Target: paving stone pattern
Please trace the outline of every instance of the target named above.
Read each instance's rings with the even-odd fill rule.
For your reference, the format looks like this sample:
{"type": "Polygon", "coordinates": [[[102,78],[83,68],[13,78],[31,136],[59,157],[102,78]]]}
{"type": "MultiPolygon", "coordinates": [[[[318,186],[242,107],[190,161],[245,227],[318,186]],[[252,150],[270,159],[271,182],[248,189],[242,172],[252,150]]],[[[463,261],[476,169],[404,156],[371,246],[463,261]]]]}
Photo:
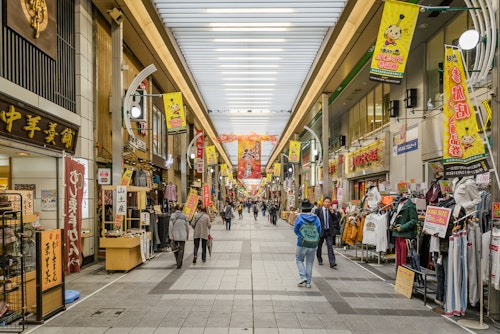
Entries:
{"type": "MultiPolygon", "coordinates": [[[[295,262],[296,239],[291,226],[280,219],[275,227],[268,222],[268,217],[259,216],[256,222],[252,215],[244,212],[244,219],[234,219],[231,230],[227,231],[220,221],[213,226],[214,246],[212,254],[205,262],[192,263],[193,241],[187,242],[183,267],[176,270],[174,255],[169,252],[157,253],[154,258],[127,273],[119,272],[107,273],[102,262],[85,267],[81,273],[67,276],[66,289],[80,290],[81,299],[68,305],[67,310],[56,315],[40,326],[30,326],[26,332],[39,334],[94,333],[118,334],[129,333],[139,334],[256,333],[268,334],[331,333],[341,334],[354,333],[386,334],[395,333],[473,333],[431,311],[419,298],[408,299],[394,291],[394,264],[388,263],[377,266],[353,261],[353,250],[337,249],[337,270],[314,263],[312,285],[310,289],[297,286],[298,274],[295,262]]],[[[480,333],[494,333],[498,330],[493,328],[480,333]]]]}

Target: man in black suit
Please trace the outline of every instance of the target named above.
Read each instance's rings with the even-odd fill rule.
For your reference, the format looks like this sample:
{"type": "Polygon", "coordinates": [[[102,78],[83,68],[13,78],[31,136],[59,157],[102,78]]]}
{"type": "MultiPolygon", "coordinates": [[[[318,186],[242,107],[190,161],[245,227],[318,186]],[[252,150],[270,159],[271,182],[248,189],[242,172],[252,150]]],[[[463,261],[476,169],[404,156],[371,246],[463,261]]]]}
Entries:
{"type": "Polygon", "coordinates": [[[321,231],[320,238],[316,253],[319,264],[321,265],[323,264],[322,253],[322,249],[323,241],[326,241],[329,263],[331,268],[335,268],[337,266],[333,246],[335,243],[335,237],[340,231],[339,222],[340,218],[340,214],[337,212],[332,210],[331,205],[331,197],[325,197],[323,201],[322,207],[317,208],[315,213],[319,218],[321,225],[321,231]]]}

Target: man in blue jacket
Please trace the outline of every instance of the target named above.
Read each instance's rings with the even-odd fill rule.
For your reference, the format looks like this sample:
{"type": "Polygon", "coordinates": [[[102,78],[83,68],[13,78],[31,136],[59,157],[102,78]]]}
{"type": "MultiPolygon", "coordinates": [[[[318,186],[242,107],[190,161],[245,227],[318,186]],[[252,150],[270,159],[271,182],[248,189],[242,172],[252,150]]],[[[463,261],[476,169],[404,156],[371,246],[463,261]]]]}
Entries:
{"type": "Polygon", "coordinates": [[[300,278],[298,282],[298,286],[301,287],[305,286],[307,288],[311,288],[312,269],[316,251],[316,247],[310,248],[302,246],[302,239],[300,231],[302,226],[308,223],[312,223],[316,228],[319,236],[321,233],[321,225],[318,216],[311,212],[313,205],[308,199],[304,199],[300,206],[301,213],[296,217],[294,224],[294,233],[298,236],[296,252],[296,262],[298,269],[300,278]]]}

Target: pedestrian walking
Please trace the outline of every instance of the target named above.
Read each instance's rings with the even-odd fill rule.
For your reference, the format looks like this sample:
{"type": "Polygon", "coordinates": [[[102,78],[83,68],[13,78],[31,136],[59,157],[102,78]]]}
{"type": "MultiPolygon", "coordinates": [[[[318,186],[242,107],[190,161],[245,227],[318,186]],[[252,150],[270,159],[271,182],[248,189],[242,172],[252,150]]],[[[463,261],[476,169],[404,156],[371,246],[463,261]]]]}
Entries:
{"type": "Polygon", "coordinates": [[[226,225],[226,230],[230,230],[231,228],[231,221],[233,217],[234,219],[233,209],[230,201],[227,201],[226,205],[224,209],[224,217],[226,225]]]}
{"type": "Polygon", "coordinates": [[[201,204],[199,204],[196,212],[191,223],[191,225],[194,230],[193,234],[194,246],[194,250],[193,263],[195,264],[197,260],[199,246],[201,240],[202,254],[202,262],[206,261],[207,242],[211,227],[210,218],[207,212],[206,207],[201,204]]]}
{"type": "Polygon", "coordinates": [[[239,219],[243,219],[243,213],[242,215],[243,209],[243,207],[241,202],[239,203],[238,204],[237,209],[239,217],[239,219]]]}
{"type": "Polygon", "coordinates": [[[271,202],[268,208],[270,218],[270,222],[274,225],[276,225],[277,221],[277,208],[275,204],[271,202]]]}
{"type": "Polygon", "coordinates": [[[253,206],[254,220],[257,220],[258,212],[259,212],[258,207],[256,202],[253,206]]]}
{"type": "Polygon", "coordinates": [[[176,259],[177,269],[181,269],[183,260],[185,243],[189,237],[189,230],[188,217],[182,212],[184,205],[180,203],[175,206],[176,211],[171,215],[169,223],[169,237],[172,243],[176,245],[174,252],[175,258],[176,259]]]}
{"type": "Polygon", "coordinates": [[[339,223],[341,218],[339,213],[331,207],[331,197],[325,197],[323,201],[322,207],[317,208],[315,213],[318,217],[320,221],[322,229],[316,253],[319,265],[323,265],[322,250],[322,246],[324,241],[326,241],[326,244],[330,268],[335,268],[337,265],[333,247],[335,243],[335,239],[336,235],[340,233],[340,227],[339,223]]]}
{"type": "Polygon", "coordinates": [[[298,238],[297,240],[296,255],[296,263],[299,274],[298,286],[303,287],[310,288],[311,286],[312,271],[316,249],[319,241],[319,236],[321,232],[321,225],[318,216],[311,212],[313,205],[308,199],[304,199],[301,203],[300,207],[301,213],[296,218],[294,224],[294,231],[298,238]]]}

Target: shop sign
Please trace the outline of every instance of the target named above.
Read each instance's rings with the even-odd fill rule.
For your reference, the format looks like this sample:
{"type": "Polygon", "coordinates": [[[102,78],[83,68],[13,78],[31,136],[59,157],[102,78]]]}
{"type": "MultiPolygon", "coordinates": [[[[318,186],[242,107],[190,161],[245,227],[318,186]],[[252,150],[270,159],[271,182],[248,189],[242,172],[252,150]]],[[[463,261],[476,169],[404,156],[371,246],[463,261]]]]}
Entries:
{"type": "Polygon", "coordinates": [[[84,178],[85,172],[85,167],[77,161],[69,157],[65,157],[64,164],[64,180],[65,184],[64,193],[64,231],[65,237],[64,241],[65,245],[65,273],[68,274],[72,272],[80,272],[82,256],[81,238],[82,212],[81,204],[83,199],[84,178]]]}
{"type": "Polygon", "coordinates": [[[0,94],[0,136],[41,147],[75,154],[76,140],[78,136],[78,126],[72,124],[64,120],[48,114],[40,110],[23,104],[0,94]]]}
{"type": "Polygon", "coordinates": [[[136,137],[130,137],[129,142],[130,145],[135,148],[141,151],[145,152],[147,151],[147,147],[146,142],[136,137]]]}
{"type": "Polygon", "coordinates": [[[403,266],[399,266],[397,272],[395,284],[395,290],[399,293],[405,296],[410,299],[412,294],[415,276],[415,272],[405,268],[403,266]]]}
{"type": "Polygon", "coordinates": [[[196,158],[201,159],[203,159],[204,140],[203,130],[196,130],[196,133],[197,135],[201,133],[201,135],[197,138],[196,143],[196,158]]]}
{"type": "Polygon", "coordinates": [[[39,263],[41,271],[41,280],[39,283],[43,292],[62,283],[63,282],[62,257],[63,242],[62,239],[62,229],[57,229],[55,230],[47,230],[39,232],[41,242],[39,246],[38,245],[40,257],[39,263]]]}
{"type": "Polygon", "coordinates": [[[450,46],[446,46],[444,68],[447,69],[444,73],[445,76],[444,81],[443,128],[445,129],[443,137],[443,151],[444,177],[450,179],[456,177],[460,177],[480,174],[488,171],[489,169],[486,158],[485,147],[484,143],[477,130],[478,129],[475,109],[471,101],[466,80],[466,73],[464,69],[461,51],[456,48],[450,46]]]}
{"type": "Polygon", "coordinates": [[[400,130],[400,131],[395,133],[393,137],[393,156],[401,155],[402,154],[413,151],[418,149],[418,125],[414,125],[408,128],[408,130],[405,124],[400,130]]]}
{"type": "Polygon", "coordinates": [[[452,210],[449,208],[430,206],[428,206],[426,212],[424,223],[423,231],[430,235],[438,234],[440,238],[444,238],[446,234],[447,229],[452,210]]]}
{"type": "Polygon", "coordinates": [[[199,198],[198,193],[194,190],[192,189],[187,199],[186,203],[184,207],[183,213],[191,220],[195,213],[197,208],[199,198]]]}
{"type": "Polygon", "coordinates": [[[99,168],[98,170],[98,174],[97,178],[99,186],[100,185],[110,185],[111,183],[111,169],[109,168],[99,168]]]}
{"type": "Polygon", "coordinates": [[[337,178],[339,177],[338,172],[340,171],[339,168],[340,162],[338,159],[334,159],[329,161],[329,174],[331,178],[337,178]]]}
{"type": "Polygon", "coordinates": [[[492,205],[492,219],[493,219],[497,220],[500,219],[500,202],[493,202],[492,205]]]}
{"type": "Polygon", "coordinates": [[[203,205],[206,207],[210,205],[210,193],[209,184],[205,183],[203,187],[203,205]]]}
{"type": "Polygon", "coordinates": [[[167,127],[167,131],[169,135],[184,133],[186,132],[186,121],[184,109],[183,104],[183,98],[181,92],[175,92],[173,93],[167,93],[163,94],[164,105],[166,120],[167,127]]]}
{"type": "Polygon", "coordinates": [[[347,173],[353,173],[357,171],[371,167],[378,166],[382,166],[383,154],[383,145],[384,141],[380,140],[366,147],[356,151],[348,155],[347,173]]]}

